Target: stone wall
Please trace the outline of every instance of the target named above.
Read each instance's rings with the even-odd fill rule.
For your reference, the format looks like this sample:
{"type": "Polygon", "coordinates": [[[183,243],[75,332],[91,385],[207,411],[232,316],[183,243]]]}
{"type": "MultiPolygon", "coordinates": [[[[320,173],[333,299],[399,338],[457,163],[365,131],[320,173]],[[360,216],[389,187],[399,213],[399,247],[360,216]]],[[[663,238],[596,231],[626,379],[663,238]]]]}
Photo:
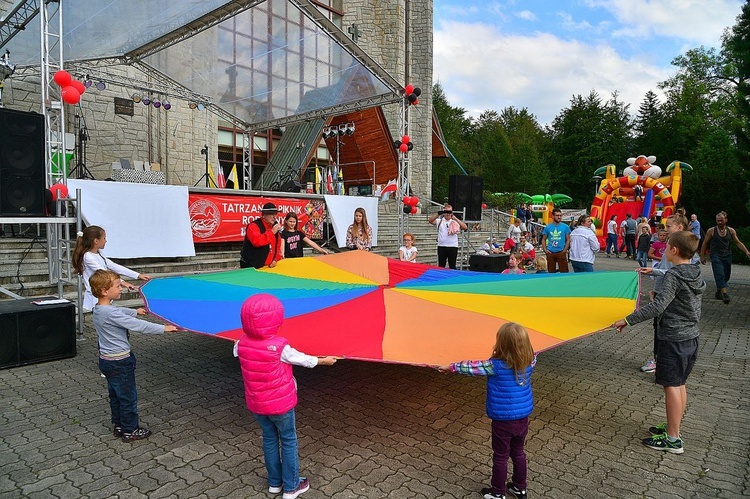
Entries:
{"type": "MultiPolygon", "coordinates": [[[[422,94],[419,98],[419,105],[410,107],[410,129],[414,150],[410,153],[412,189],[421,198],[430,198],[432,176],[432,100],[431,96],[433,69],[432,49],[433,39],[433,0],[399,0],[395,1],[373,0],[345,0],[344,7],[343,31],[348,33],[347,29],[356,23],[361,34],[357,43],[363,49],[390,74],[404,85],[410,83],[422,89],[422,94]],[[409,33],[409,41],[407,45],[407,28],[409,33]],[[409,16],[404,15],[408,8],[409,16]]],[[[396,104],[383,107],[393,139],[400,138],[401,105],[396,104]]]]}

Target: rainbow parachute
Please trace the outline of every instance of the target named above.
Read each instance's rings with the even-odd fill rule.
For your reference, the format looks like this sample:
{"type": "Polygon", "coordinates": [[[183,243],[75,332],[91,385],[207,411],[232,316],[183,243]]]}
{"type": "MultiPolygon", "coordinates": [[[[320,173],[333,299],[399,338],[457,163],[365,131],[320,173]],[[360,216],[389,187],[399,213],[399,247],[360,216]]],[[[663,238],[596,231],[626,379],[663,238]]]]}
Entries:
{"type": "Polygon", "coordinates": [[[399,261],[363,251],[355,251],[332,255],[282,260],[274,269],[249,269],[150,280],[141,288],[148,310],[169,322],[189,330],[233,340],[242,335],[238,311],[246,298],[257,293],[270,293],[279,298],[285,306],[285,321],[279,333],[288,339],[294,348],[312,355],[328,355],[365,360],[438,366],[461,359],[488,359],[498,326],[510,320],[526,326],[536,351],[541,351],[578,337],[604,329],[634,310],[639,292],[638,274],[634,272],[604,272],[573,274],[506,275],[441,269],[433,266],[399,261]]]}

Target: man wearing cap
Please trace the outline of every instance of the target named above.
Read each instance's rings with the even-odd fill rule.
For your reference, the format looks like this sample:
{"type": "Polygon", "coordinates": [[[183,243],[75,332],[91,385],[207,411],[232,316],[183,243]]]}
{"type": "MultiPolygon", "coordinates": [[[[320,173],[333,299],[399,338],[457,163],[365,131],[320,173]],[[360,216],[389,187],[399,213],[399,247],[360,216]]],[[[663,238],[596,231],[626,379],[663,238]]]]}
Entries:
{"type": "Polygon", "coordinates": [[[246,233],[241,252],[240,268],[247,268],[252,267],[257,269],[266,266],[273,268],[282,257],[281,250],[283,243],[279,234],[283,227],[276,219],[278,208],[272,203],[268,202],[263,205],[261,216],[246,226],[246,233]]]}

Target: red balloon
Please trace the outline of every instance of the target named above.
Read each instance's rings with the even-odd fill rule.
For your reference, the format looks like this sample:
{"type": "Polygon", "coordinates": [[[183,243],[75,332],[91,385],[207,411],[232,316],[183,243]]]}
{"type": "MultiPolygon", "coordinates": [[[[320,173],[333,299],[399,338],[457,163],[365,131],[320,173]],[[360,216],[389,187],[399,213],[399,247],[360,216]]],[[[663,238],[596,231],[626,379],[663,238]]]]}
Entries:
{"type": "Polygon", "coordinates": [[[419,202],[419,198],[415,196],[413,197],[412,197],[409,204],[412,206],[416,206],[419,202]]]}
{"type": "Polygon", "coordinates": [[[411,206],[411,208],[410,213],[412,214],[416,214],[417,212],[417,207],[415,206],[411,206]]]}
{"type": "Polygon", "coordinates": [[[482,209],[487,209],[488,205],[486,203],[482,203],[482,209]]]}
{"type": "Polygon", "coordinates": [[[416,106],[417,105],[419,104],[419,99],[415,99],[412,104],[416,106]]]}
{"type": "Polygon", "coordinates": [[[409,196],[404,196],[403,199],[403,203],[406,205],[411,205],[411,199],[413,199],[409,196]]]}
{"type": "Polygon", "coordinates": [[[63,70],[59,70],[54,74],[53,79],[55,83],[62,87],[65,87],[71,84],[72,76],[67,71],[63,70]]]}
{"type": "Polygon", "coordinates": [[[73,105],[77,104],[80,100],[80,94],[76,88],[72,86],[67,86],[62,89],[61,94],[62,100],[67,103],[73,105]]]}
{"type": "Polygon", "coordinates": [[[399,148],[400,151],[404,153],[408,152],[408,145],[403,143],[402,143],[400,147],[399,148]]]}
{"type": "Polygon", "coordinates": [[[408,135],[404,135],[401,140],[402,143],[407,143],[407,145],[410,141],[410,136],[408,135]]]}
{"type": "Polygon", "coordinates": [[[53,193],[53,200],[62,199],[67,198],[69,194],[68,187],[64,184],[57,183],[51,186],[49,190],[53,193]]]}
{"type": "Polygon", "coordinates": [[[78,91],[80,95],[83,95],[86,89],[84,85],[80,81],[76,80],[72,80],[69,86],[73,87],[78,91]]]}
{"type": "Polygon", "coordinates": [[[412,94],[414,91],[414,86],[410,84],[409,84],[405,86],[405,91],[406,95],[412,94]]]}

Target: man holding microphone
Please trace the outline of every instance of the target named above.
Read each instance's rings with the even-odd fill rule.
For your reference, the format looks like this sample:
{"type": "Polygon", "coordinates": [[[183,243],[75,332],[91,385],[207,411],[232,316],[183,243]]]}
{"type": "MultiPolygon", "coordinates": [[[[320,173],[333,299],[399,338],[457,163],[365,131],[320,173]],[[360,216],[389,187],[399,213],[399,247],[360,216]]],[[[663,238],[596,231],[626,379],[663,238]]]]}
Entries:
{"type": "Polygon", "coordinates": [[[276,218],[278,211],[277,207],[272,203],[268,202],[263,205],[261,216],[247,225],[246,232],[241,251],[240,268],[247,268],[252,267],[257,269],[267,266],[271,268],[275,267],[278,261],[283,258],[281,254],[282,241],[279,233],[283,228],[276,218]]]}

